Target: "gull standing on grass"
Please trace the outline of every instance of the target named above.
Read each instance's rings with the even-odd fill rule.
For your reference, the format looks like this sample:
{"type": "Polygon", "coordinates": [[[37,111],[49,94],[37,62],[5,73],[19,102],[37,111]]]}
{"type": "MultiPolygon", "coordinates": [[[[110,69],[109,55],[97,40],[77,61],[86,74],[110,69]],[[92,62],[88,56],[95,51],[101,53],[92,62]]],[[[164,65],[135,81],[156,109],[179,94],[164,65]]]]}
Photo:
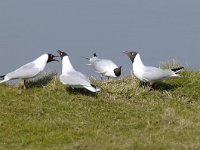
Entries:
{"type": "Polygon", "coordinates": [[[5,75],[0,76],[0,79],[3,81],[0,81],[0,83],[3,83],[10,80],[19,79],[23,79],[24,81],[24,88],[27,88],[28,86],[27,82],[25,81],[28,79],[33,78],[39,75],[44,69],[47,63],[51,62],[52,61],[59,61],[53,58],[58,57],[51,54],[47,54],[47,53],[42,55],[35,60],[22,66],[14,71],[9,73],[5,75]]]}
{"type": "Polygon", "coordinates": [[[69,57],[66,53],[59,50],[56,52],[58,52],[62,60],[62,74],[60,76],[60,81],[64,84],[68,85],[72,87],[72,89],[77,88],[85,88],[90,91],[92,92],[96,92],[100,91],[100,88],[96,87],[95,85],[91,84],[90,80],[83,74],[82,73],[75,70],[70,61],[69,57]]]}
{"type": "Polygon", "coordinates": [[[162,80],[166,78],[173,77],[181,77],[181,75],[177,74],[180,70],[184,68],[185,67],[181,67],[173,69],[163,69],[149,66],[145,66],[142,61],[138,52],[130,51],[124,51],[123,53],[127,55],[130,59],[132,63],[133,67],[133,73],[140,81],[145,82],[149,82],[151,86],[157,81],[162,80]]]}
{"type": "Polygon", "coordinates": [[[108,79],[111,77],[116,78],[114,77],[119,77],[121,74],[121,67],[122,69],[121,65],[119,68],[112,60],[105,59],[101,59],[97,57],[96,53],[94,53],[92,58],[90,58],[82,57],[84,58],[88,60],[89,60],[90,64],[87,65],[90,65],[96,70],[94,71],[100,74],[101,74],[101,81],[103,78],[103,76],[108,77],[108,79]]]}

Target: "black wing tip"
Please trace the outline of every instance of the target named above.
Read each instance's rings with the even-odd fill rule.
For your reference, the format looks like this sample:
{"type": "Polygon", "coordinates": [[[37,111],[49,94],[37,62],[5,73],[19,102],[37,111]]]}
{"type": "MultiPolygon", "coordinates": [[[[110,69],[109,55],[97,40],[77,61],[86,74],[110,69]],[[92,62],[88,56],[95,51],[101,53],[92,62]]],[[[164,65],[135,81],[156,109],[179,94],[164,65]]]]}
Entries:
{"type": "Polygon", "coordinates": [[[180,67],[178,68],[170,69],[175,72],[180,70],[183,69],[184,69],[184,67],[180,67]]]}
{"type": "Polygon", "coordinates": [[[0,76],[1,79],[4,79],[5,75],[1,75],[3,76],[0,76]]]}
{"type": "Polygon", "coordinates": [[[97,86],[93,84],[90,85],[95,88],[96,90],[97,88],[97,86]]]}

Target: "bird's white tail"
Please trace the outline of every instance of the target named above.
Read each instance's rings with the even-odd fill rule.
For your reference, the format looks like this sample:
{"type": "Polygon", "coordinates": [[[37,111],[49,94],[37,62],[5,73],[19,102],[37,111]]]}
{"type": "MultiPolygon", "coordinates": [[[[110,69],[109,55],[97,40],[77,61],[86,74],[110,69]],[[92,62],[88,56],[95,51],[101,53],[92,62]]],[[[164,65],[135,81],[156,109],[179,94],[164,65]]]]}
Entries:
{"type": "Polygon", "coordinates": [[[5,82],[9,80],[7,79],[3,79],[5,80],[0,81],[0,84],[5,82]]]}
{"type": "Polygon", "coordinates": [[[176,77],[180,78],[183,77],[179,74],[174,73],[172,76],[172,77],[176,77]]]}
{"type": "Polygon", "coordinates": [[[178,67],[180,68],[175,68],[170,70],[174,72],[173,73],[172,77],[176,77],[180,78],[183,77],[179,74],[175,74],[181,71],[181,70],[185,68],[183,67],[178,67]]]}
{"type": "Polygon", "coordinates": [[[90,85],[92,86],[84,86],[86,89],[92,92],[97,92],[101,90],[101,89],[92,84],[90,85]]]}

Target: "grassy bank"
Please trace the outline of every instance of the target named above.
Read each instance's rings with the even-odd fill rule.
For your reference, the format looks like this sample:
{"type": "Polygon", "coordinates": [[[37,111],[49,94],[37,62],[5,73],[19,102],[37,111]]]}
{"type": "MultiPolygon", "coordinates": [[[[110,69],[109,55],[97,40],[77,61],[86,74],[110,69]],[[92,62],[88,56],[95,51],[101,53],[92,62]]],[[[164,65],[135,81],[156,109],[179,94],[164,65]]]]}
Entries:
{"type": "Polygon", "coordinates": [[[22,91],[20,84],[14,85],[0,85],[0,149],[87,149],[91,150],[98,149],[187,149],[200,149],[200,71],[185,70],[181,73],[184,78],[168,79],[156,84],[156,89],[151,91],[149,87],[139,85],[141,84],[131,75],[119,80],[103,81],[92,81],[97,85],[101,87],[102,91],[96,94],[92,94],[85,91],[73,91],[69,88],[67,88],[60,83],[57,76],[45,78],[45,81],[34,82],[30,83],[31,88],[22,91]]]}

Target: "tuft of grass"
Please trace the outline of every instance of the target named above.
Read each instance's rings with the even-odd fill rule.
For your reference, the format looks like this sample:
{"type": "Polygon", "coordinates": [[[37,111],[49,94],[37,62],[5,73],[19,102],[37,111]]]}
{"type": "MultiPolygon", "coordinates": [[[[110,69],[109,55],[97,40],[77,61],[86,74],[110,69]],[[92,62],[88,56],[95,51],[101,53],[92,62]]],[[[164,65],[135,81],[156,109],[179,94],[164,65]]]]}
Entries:
{"type": "Polygon", "coordinates": [[[104,81],[92,80],[93,83],[102,88],[102,91],[95,94],[89,92],[85,90],[76,90],[74,91],[60,83],[58,76],[54,75],[46,76],[35,81],[30,82],[31,88],[22,91],[20,84],[14,85],[0,84],[0,149],[85,149],[91,150],[96,149],[103,149],[107,150],[114,149],[190,149],[199,149],[200,147],[200,92],[200,72],[193,70],[185,70],[181,72],[183,78],[175,78],[167,79],[162,82],[156,83],[156,89],[152,90],[147,86],[142,86],[134,76],[130,75],[120,79],[104,81]]]}
{"type": "Polygon", "coordinates": [[[46,72],[44,73],[39,77],[35,79],[31,80],[28,80],[27,83],[29,88],[38,87],[38,88],[46,85],[50,82],[51,82],[51,79],[52,81],[55,75],[56,77],[57,73],[51,72],[46,72]]]}
{"type": "MultiPolygon", "coordinates": [[[[171,69],[180,67],[179,63],[174,59],[170,60],[166,62],[162,62],[160,65],[160,68],[171,69]]],[[[181,65],[181,67],[182,67],[182,66],[181,65]]]]}

